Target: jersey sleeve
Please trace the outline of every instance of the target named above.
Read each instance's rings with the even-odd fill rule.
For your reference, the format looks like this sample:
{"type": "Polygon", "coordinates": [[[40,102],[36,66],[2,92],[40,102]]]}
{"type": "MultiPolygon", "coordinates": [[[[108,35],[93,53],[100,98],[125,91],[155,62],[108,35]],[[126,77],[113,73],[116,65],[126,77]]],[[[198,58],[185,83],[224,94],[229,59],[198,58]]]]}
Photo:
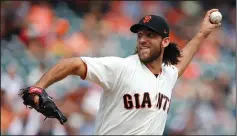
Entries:
{"type": "Polygon", "coordinates": [[[122,60],[124,59],[117,57],[102,57],[98,58],[86,57],[81,57],[82,61],[86,64],[87,69],[85,78],[82,80],[87,80],[95,83],[99,85],[104,89],[107,90],[111,90],[113,87],[118,77],[120,71],[122,67],[123,62],[122,60]]]}
{"type": "Polygon", "coordinates": [[[168,71],[168,78],[170,82],[171,85],[174,86],[178,78],[178,71],[177,67],[173,65],[168,65],[170,66],[166,66],[166,70],[168,71]]]}
{"type": "Polygon", "coordinates": [[[174,79],[173,79],[175,83],[177,81],[178,77],[178,70],[176,66],[172,65],[171,66],[172,70],[173,68],[172,72],[174,79]]]}

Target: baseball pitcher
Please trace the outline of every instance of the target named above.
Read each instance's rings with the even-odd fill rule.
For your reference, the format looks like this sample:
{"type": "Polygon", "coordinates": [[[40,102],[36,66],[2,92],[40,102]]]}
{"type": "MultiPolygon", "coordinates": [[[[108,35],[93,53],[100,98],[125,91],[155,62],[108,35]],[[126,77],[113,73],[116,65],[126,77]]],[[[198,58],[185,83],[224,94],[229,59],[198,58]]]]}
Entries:
{"type": "Polygon", "coordinates": [[[28,105],[49,118],[57,118],[63,125],[67,120],[57,107],[51,98],[44,90],[51,85],[65,78],[69,75],[79,75],[83,80],[87,80],[96,83],[101,86],[104,90],[101,97],[100,106],[97,118],[95,135],[108,135],[112,134],[123,135],[162,135],[164,130],[171,102],[171,94],[177,80],[183,73],[191,61],[193,57],[198,50],[202,41],[216,28],[222,23],[210,23],[210,14],[219,9],[211,9],[206,14],[199,30],[195,37],[180,51],[175,43],[170,43],[169,32],[169,26],[163,17],[152,15],[148,15],[142,18],[138,23],[131,26],[130,31],[137,34],[137,39],[136,54],[124,58],[114,57],[102,57],[98,58],[86,57],[79,57],[64,59],[59,62],[43,75],[39,81],[32,86],[22,89],[21,94],[25,105],[28,105]]]}

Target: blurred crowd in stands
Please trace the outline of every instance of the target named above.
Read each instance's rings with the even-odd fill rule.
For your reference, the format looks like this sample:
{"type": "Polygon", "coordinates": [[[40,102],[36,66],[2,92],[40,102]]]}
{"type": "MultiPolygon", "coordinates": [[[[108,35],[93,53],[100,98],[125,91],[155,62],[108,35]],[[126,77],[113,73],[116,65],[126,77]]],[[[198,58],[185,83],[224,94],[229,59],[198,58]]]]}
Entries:
{"type": "Polygon", "coordinates": [[[190,134],[216,134],[223,135],[236,133],[236,75],[235,71],[236,67],[235,57],[236,45],[236,1],[231,0],[225,1],[136,1],[88,1],[72,0],[68,1],[56,0],[50,2],[37,0],[32,1],[1,1],[1,119],[1,134],[16,135],[41,135],[45,134],[56,135],[74,135],[93,134],[96,115],[99,105],[100,95],[103,90],[97,85],[90,82],[81,80],[78,76],[69,76],[65,79],[51,86],[47,90],[48,94],[52,96],[58,106],[67,117],[69,121],[63,126],[55,119],[48,119],[44,122],[44,116],[38,113],[34,110],[30,110],[23,105],[21,98],[17,95],[21,88],[33,85],[44,73],[61,59],[70,57],[89,56],[94,57],[113,56],[126,57],[134,53],[136,44],[136,35],[130,32],[129,28],[134,23],[138,22],[141,17],[148,14],[155,14],[165,17],[169,24],[171,30],[170,35],[171,41],[175,41],[181,49],[198,31],[202,20],[207,10],[214,8],[218,8],[223,15],[222,26],[211,33],[202,44],[200,49],[184,74],[178,81],[172,95],[172,102],[164,134],[166,135],[177,134],[189,135],[190,134]]]}

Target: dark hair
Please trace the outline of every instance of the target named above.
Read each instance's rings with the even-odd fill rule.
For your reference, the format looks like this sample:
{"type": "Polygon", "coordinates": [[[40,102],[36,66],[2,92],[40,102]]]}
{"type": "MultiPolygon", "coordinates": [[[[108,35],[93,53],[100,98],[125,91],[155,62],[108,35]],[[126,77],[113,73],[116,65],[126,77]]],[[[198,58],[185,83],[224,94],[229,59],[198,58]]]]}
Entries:
{"type": "Polygon", "coordinates": [[[163,55],[163,63],[166,65],[170,65],[168,64],[175,65],[179,63],[179,58],[182,57],[181,52],[176,43],[172,42],[171,41],[167,47],[165,47],[163,55]]]}

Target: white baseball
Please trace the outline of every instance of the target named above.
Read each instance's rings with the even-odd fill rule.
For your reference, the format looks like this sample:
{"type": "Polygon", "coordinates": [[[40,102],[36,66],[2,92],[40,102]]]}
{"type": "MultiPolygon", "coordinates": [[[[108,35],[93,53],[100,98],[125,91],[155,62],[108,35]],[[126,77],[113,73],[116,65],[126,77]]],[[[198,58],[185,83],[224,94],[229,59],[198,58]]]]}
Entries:
{"type": "Polygon", "coordinates": [[[212,12],[210,16],[210,19],[211,23],[217,24],[221,22],[222,18],[222,14],[218,11],[214,11],[216,12],[212,12]]]}

